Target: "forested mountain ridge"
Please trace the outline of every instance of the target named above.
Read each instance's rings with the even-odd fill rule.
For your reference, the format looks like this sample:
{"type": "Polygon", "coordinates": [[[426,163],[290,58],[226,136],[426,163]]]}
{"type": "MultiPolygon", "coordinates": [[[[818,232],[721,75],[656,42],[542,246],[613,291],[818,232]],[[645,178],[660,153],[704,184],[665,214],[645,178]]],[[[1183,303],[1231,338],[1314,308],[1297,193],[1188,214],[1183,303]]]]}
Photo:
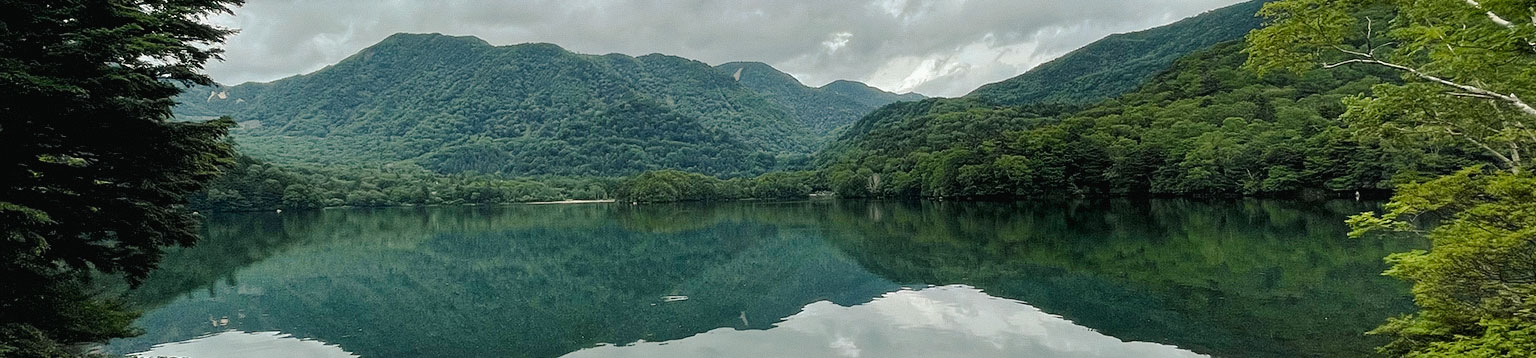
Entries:
{"type": "Polygon", "coordinates": [[[890,103],[922,100],[928,98],[924,95],[913,92],[898,94],[884,91],[861,82],[846,80],[837,80],[817,88],[818,89],[847,96],[857,101],[876,107],[883,106],[890,103]]]}
{"type": "Polygon", "coordinates": [[[833,130],[856,121],[861,117],[884,105],[901,101],[921,100],[926,97],[915,93],[897,94],[883,91],[858,82],[840,80],[819,88],[806,86],[792,76],[763,63],[755,62],[732,62],[716,66],[721,72],[729,74],[743,85],[754,90],[766,99],[782,108],[818,133],[829,133],[833,130]]]}
{"type": "Polygon", "coordinates": [[[1344,68],[1293,75],[1259,76],[1241,67],[1247,58],[1240,42],[1230,42],[1187,57],[1134,92],[1091,106],[1040,105],[997,107],[975,99],[937,99],[889,105],[864,118],[817,158],[832,188],[842,196],[911,197],[1008,197],[1064,195],[1165,195],[1200,196],[1277,195],[1309,190],[1340,191],[1391,189],[1394,185],[1471,164],[1480,156],[1474,149],[1453,147],[1427,152],[1394,147],[1354,135],[1338,117],[1345,112],[1343,99],[1370,93],[1372,86],[1397,80],[1379,70],[1344,68]]]}
{"type": "Polygon", "coordinates": [[[1290,195],[1305,191],[1388,190],[1398,184],[1449,171],[1480,159],[1475,149],[1451,147],[1422,153],[1383,144],[1376,139],[1358,138],[1339,117],[1344,113],[1343,99],[1370,94],[1374,85],[1399,81],[1387,72],[1351,68],[1262,76],[1242,66],[1248,58],[1237,39],[1260,24],[1254,14],[1266,1],[1251,1],[1214,11],[1154,30],[1106,39],[1023,76],[979,89],[966,97],[891,104],[877,110],[849,127],[815,159],[830,188],[845,196],[906,197],[1005,197],[1055,195],[1158,195],[1203,196],[1290,195]],[[1123,79],[1145,76],[1146,82],[1101,82],[1136,88],[1124,94],[1100,91],[1112,87],[1074,87],[1064,73],[1084,74],[1082,78],[1109,78],[1081,71],[1097,68],[1123,79]],[[1105,51],[1137,39],[1164,43],[1147,53],[1105,51]],[[1159,68],[1156,63],[1184,51],[1191,52],[1159,68]],[[1079,102],[1099,97],[1112,98],[1094,103],[1079,102]]]}
{"type": "Polygon", "coordinates": [[[1020,105],[1045,102],[1088,103],[1113,97],[1133,90],[1180,58],[1223,42],[1236,40],[1262,25],[1262,19],[1254,15],[1267,0],[1253,0],[1210,11],[1168,25],[1141,31],[1111,35],[1034,68],[1019,76],[980,87],[966,96],[994,105],[1020,105]]]}
{"type": "Polygon", "coordinates": [[[551,44],[493,46],[478,38],[423,34],[396,34],[338,63],[315,72],[266,83],[250,83],[229,87],[196,87],[179,96],[175,114],[186,119],[232,115],[241,125],[234,134],[244,153],[277,163],[340,164],[409,162],[443,173],[474,172],[513,175],[577,175],[622,176],[655,169],[678,169],[727,176],[747,175],[788,166],[822,146],[828,130],[852,121],[872,106],[831,92],[816,93],[832,100],[821,110],[845,115],[829,122],[806,124],[789,109],[708,64],[673,56],[580,55],[551,44]]]}
{"type": "Polygon", "coordinates": [[[1136,90],[1159,74],[1164,72],[1179,59],[1222,43],[1238,39],[1261,24],[1255,13],[1267,0],[1253,0],[1211,11],[1164,26],[1133,33],[1111,35],[1010,79],[982,86],[964,97],[932,99],[919,103],[901,103],[879,109],[852,125],[827,147],[819,156],[825,158],[845,150],[848,145],[875,130],[898,131],[891,126],[914,120],[915,116],[999,107],[1029,106],[1028,111],[1041,116],[1064,113],[1136,90]]]}

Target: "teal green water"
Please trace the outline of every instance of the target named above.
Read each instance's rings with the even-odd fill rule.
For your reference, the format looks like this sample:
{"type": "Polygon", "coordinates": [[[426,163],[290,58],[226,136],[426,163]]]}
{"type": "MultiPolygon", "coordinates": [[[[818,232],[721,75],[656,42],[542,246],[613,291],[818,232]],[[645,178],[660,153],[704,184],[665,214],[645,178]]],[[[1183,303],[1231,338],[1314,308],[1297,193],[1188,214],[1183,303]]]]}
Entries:
{"type": "Polygon", "coordinates": [[[111,352],[200,357],[284,356],[309,357],[922,357],[930,356],[1165,357],[1352,357],[1368,354],[1380,340],[1361,334],[1390,316],[1412,311],[1404,283],[1380,276],[1385,254],[1419,248],[1418,242],[1345,238],[1344,217],[1372,207],[1352,202],[1131,200],[1034,203],[879,202],[825,200],[805,202],[654,205],[534,205],[491,208],[421,208],[215,215],[206,223],[207,239],[196,247],[173,252],[131,300],[147,310],[138,323],[147,334],[110,344],[111,352]]]}

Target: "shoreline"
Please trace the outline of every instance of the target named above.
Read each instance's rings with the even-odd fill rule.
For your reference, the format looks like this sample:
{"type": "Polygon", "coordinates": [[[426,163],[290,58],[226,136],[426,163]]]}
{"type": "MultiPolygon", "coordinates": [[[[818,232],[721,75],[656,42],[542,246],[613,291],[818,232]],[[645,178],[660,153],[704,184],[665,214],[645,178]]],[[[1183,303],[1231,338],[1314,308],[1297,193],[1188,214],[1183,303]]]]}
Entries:
{"type": "Polygon", "coordinates": [[[556,201],[534,202],[520,203],[523,205],[548,205],[571,204],[585,204],[608,203],[615,203],[616,199],[593,199],[589,200],[568,200],[556,201]]]}

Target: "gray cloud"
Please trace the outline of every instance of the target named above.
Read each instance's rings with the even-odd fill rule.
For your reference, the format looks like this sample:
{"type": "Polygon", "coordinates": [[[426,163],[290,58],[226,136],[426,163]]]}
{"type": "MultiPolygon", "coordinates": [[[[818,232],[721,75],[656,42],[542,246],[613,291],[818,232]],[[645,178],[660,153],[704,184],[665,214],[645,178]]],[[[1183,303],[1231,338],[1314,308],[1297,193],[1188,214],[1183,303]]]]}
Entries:
{"type": "Polygon", "coordinates": [[[210,22],[242,30],[226,42],[226,61],[208,65],[209,74],[222,83],[271,80],[317,70],[397,32],[431,32],[476,36],[498,45],[532,42],[554,43],[580,53],[671,54],[715,64],[733,61],[762,61],[790,73],[812,86],[840,79],[859,80],[890,91],[912,91],[939,96],[959,96],[981,85],[1012,77],[1036,65],[1109,34],[1149,28],[1240,1],[1236,0],[747,0],[649,0],[627,1],[569,0],[482,1],[478,0],[414,1],[402,0],[251,0],[233,16],[213,17],[210,22]]]}

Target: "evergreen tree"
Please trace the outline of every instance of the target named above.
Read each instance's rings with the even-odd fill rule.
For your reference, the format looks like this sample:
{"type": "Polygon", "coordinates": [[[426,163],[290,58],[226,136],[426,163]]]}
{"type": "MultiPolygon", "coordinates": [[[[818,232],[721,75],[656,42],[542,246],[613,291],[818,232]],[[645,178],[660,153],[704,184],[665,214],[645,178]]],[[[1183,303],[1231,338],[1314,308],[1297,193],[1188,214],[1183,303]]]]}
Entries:
{"type": "Polygon", "coordinates": [[[212,83],[201,71],[204,64],[220,54],[215,46],[233,31],[202,23],[206,15],[229,12],[240,0],[32,0],[0,0],[0,184],[0,272],[6,283],[0,291],[0,356],[63,356],[71,353],[67,345],[129,335],[132,316],[118,303],[91,294],[85,281],[94,271],[120,275],[135,283],[143,279],[161,257],[163,246],[192,244],[198,237],[197,216],[182,208],[185,196],[202,188],[232,156],[232,148],[222,139],[233,122],[227,119],[199,122],[171,122],[172,98],[188,85],[212,83]]]}

